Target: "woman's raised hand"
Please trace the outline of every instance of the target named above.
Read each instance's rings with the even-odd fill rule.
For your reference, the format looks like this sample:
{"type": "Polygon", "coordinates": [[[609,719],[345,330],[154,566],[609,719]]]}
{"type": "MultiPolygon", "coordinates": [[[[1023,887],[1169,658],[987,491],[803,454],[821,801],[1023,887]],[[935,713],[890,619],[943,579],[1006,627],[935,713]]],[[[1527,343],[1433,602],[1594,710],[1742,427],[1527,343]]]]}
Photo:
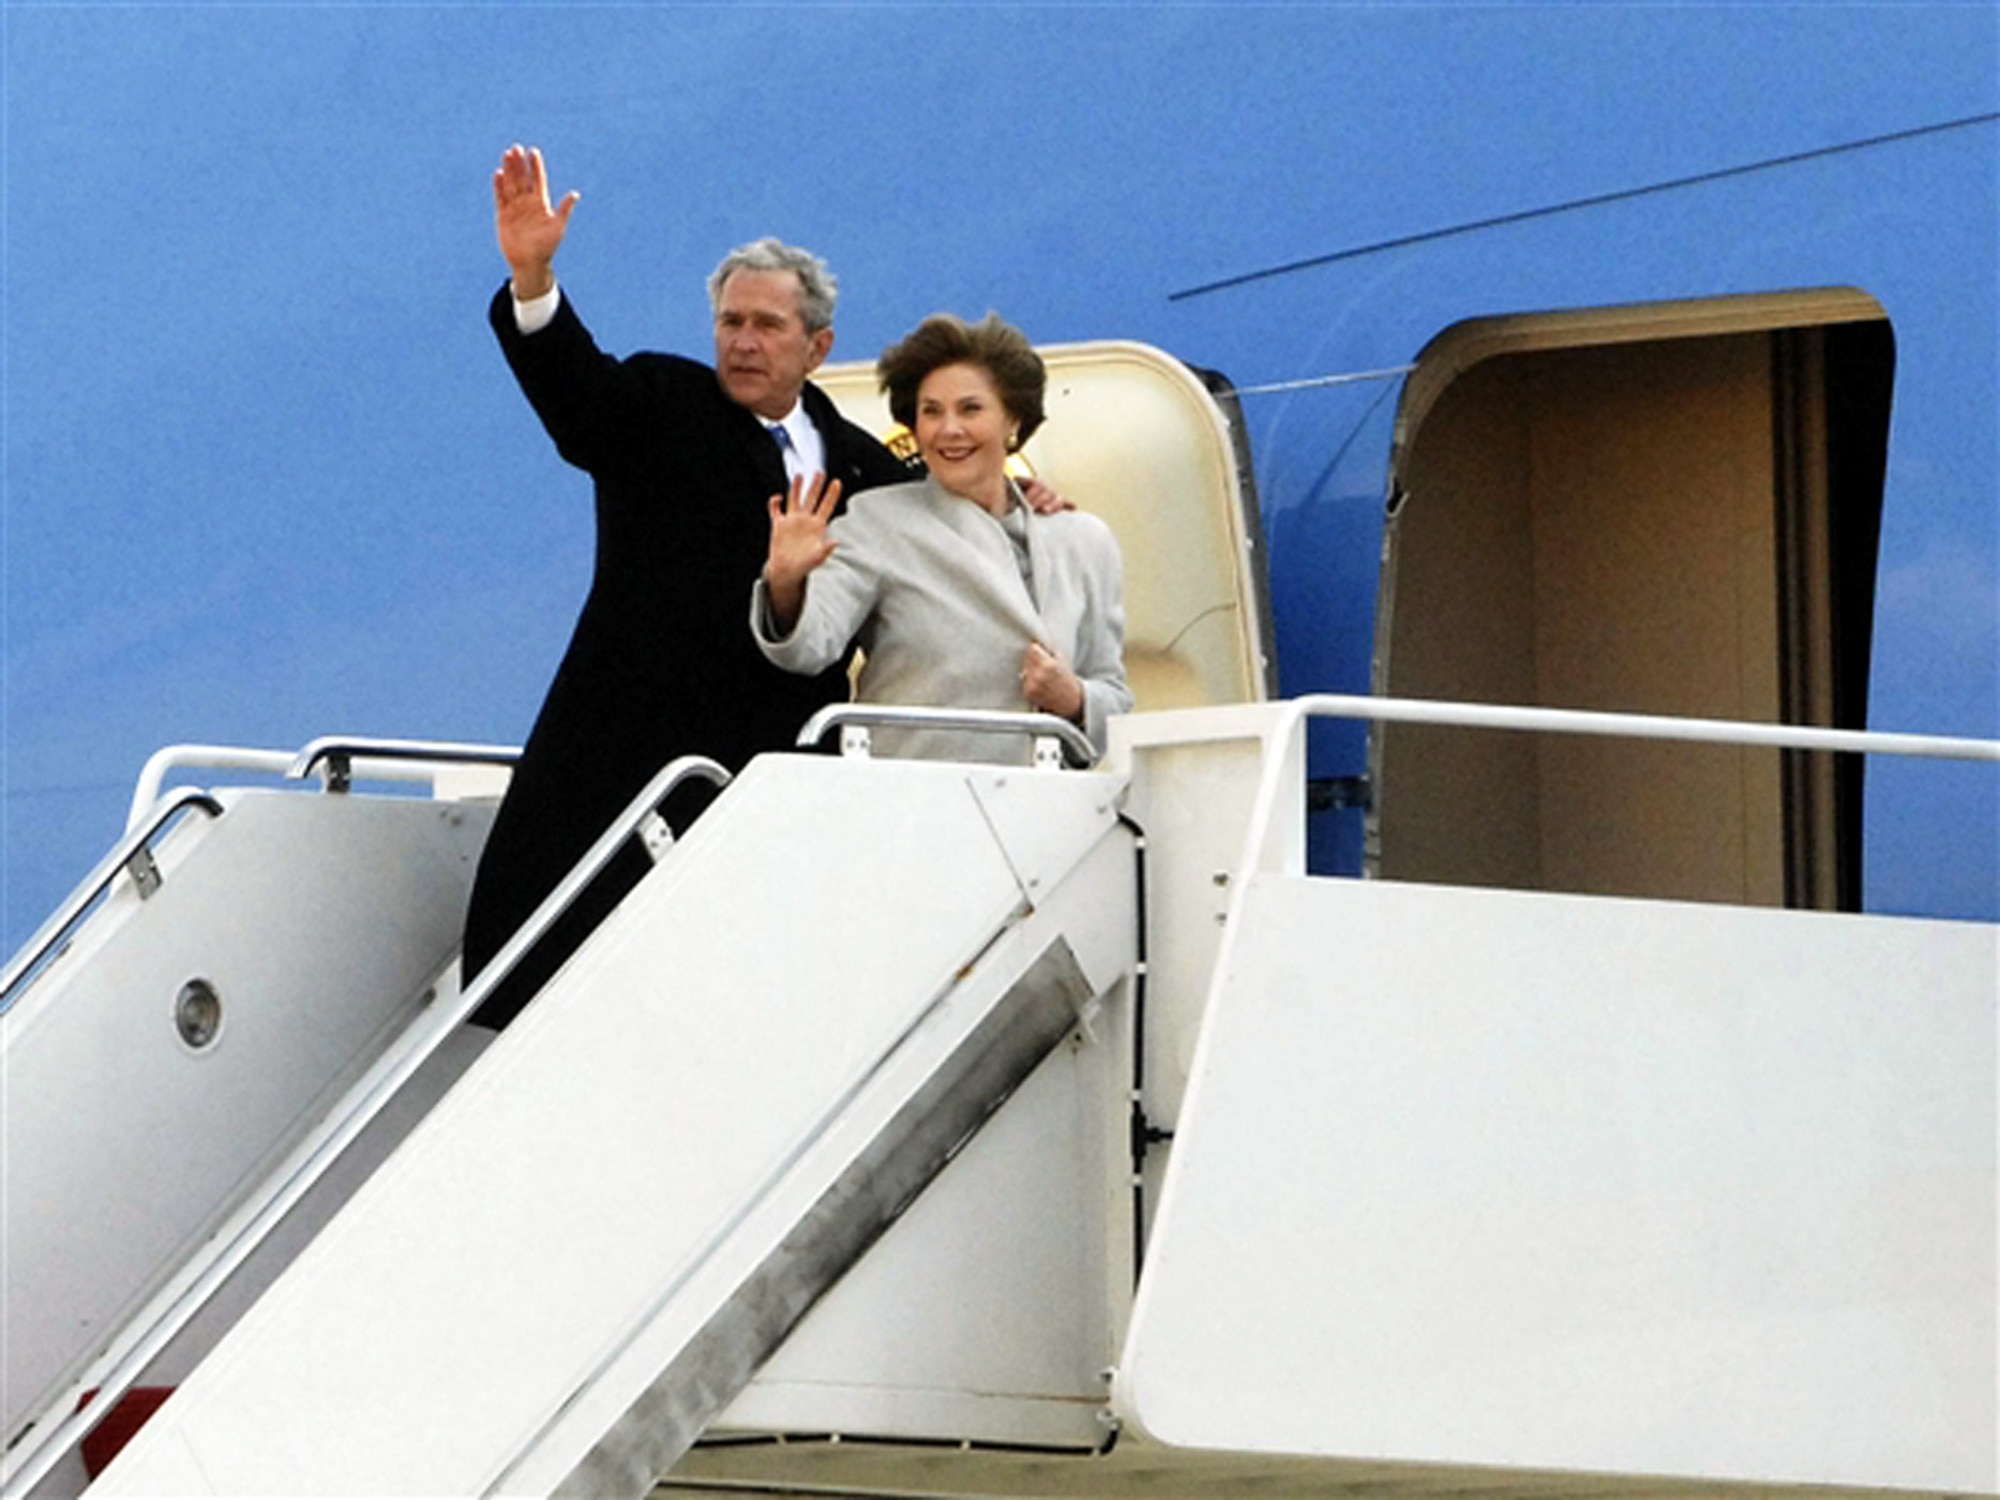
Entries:
{"type": "Polygon", "coordinates": [[[842,490],[840,480],[827,481],[819,473],[792,478],[788,495],[771,495],[767,504],[771,528],[769,548],[764,574],[773,622],[781,634],[790,634],[802,609],[806,576],[832,556],[838,545],[827,536],[827,529],[842,490]]]}

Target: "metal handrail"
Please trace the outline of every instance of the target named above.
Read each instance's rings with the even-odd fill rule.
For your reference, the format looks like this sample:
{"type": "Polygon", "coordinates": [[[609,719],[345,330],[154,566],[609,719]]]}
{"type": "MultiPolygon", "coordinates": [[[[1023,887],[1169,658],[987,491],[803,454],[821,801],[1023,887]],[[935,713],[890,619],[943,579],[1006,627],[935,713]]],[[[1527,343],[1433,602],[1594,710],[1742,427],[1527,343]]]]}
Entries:
{"type": "Polygon", "coordinates": [[[173,744],[155,751],[144,764],[136,781],[128,813],[127,828],[135,827],[159,798],[166,778],[172,771],[195,768],[280,775],[289,764],[294,752],[270,749],[202,744],[173,744]]]}
{"type": "Polygon", "coordinates": [[[801,748],[817,747],[831,729],[853,725],[1008,733],[1056,742],[1064,753],[1068,765],[1085,768],[1097,760],[1097,752],[1086,735],[1072,722],[1044,713],[873,704],[843,703],[826,706],[814,714],[801,729],[795,743],[801,748]]]}
{"type": "Polygon", "coordinates": [[[325,761],[325,775],[329,790],[344,790],[353,778],[356,760],[442,764],[514,765],[522,753],[520,748],[452,742],[342,736],[323,736],[304,745],[284,773],[290,779],[304,779],[325,761]]]}
{"type": "Polygon", "coordinates": [[[1382,697],[1323,694],[1284,701],[1276,730],[1269,740],[1264,769],[1253,806],[1242,870],[1263,869],[1265,844],[1283,788],[1286,751],[1307,718],[1330,718],[1547,733],[1591,735],[1795,750],[1894,755],[2000,763],[2000,741],[1979,739],[1748,723],[1737,721],[1382,697]]]}
{"type": "Polygon", "coordinates": [[[170,772],[191,768],[216,769],[302,779],[323,759],[338,759],[342,768],[329,776],[330,781],[338,777],[342,791],[354,779],[424,781],[425,767],[443,764],[513,764],[521,753],[517,747],[439,742],[331,736],[315,739],[297,751],[202,744],[173,744],[156,751],[142,768],[133,795],[127,826],[134,826],[159,795],[162,783],[170,772]],[[366,766],[356,766],[356,758],[366,756],[366,766]]]}
{"type": "Polygon", "coordinates": [[[1783,749],[1885,754],[2000,762],[2000,741],[1625,713],[1328,694],[1292,699],[1290,705],[1306,716],[1602,736],[1723,744],[1783,749]]]}
{"type": "Polygon", "coordinates": [[[611,859],[626,839],[640,833],[661,802],[684,781],[698,774],[719,787],[731,780],[728,770],[708,757],[683,756],[663,767],[607,828],[480,973],[437,1020],[428,1034],[378,1077],[346,1115],[266,1198],[263,1204],[213,1255],[209,1262],[96,1385],[95,1399],[54,1428],[41,1442],[7,1456],[0,1473],[0,1490],[26,1495],[112,1409],[145,1370],[239,1268],[431,1056],[456,1026],[466,1021],[611,859]]]}
{"type": "Polygon", "coordinates": [[[211,817],[220,817],[224,807],[211,793],[189,786],[156,801],[147,815],[133,825],[18,952],[0,975],[0,1011],[11,1005],[14,989],[37,971],[62,937],[85,915],[120,872],[129,869],[145,855],[150,843],[170,821],[187,808],[197,808],[211,817]]]}

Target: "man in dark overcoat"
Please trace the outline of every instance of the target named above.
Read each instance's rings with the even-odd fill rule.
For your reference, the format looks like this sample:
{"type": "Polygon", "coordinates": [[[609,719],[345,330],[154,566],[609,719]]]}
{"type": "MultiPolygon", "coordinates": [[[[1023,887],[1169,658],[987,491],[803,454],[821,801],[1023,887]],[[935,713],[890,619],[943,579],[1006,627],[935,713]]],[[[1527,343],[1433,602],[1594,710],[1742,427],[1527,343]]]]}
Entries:
{"type": "MultiPolygon", "coordinates": [[[[462,968],[468,984],[661,766],[686,753],[710,756],[734,772],[755,754],[788,746],[811,713],[848,695],[842,668],[803,678],[770,665],[747,627],[749,588],[766,558],[769,497],[786,490],[791,475],[822,472],[848,493],[910,477],[909,470],[806,380],[832,347],[833,280],[816,256],[766,239],[731,254],[709,282],[715,317],[715,365],[653,352],[617,359],[601,352],[555,279],[552,265],[578,195],[551,206],[541,154],[511,147],[494,176],[497,236],[512,276],[494,297],[489,316],[511,369],[562,456],[594,479],[596,544],[592,583],[569,645],[516,768],[477,871],[467,919],[462,968]]],[[[502,1028],[650,867],[645,854],[631,843],[472,1018],[502,1028]]],[[[704,792],[667,807],[677,827],[700,808],[704,792]]]]}

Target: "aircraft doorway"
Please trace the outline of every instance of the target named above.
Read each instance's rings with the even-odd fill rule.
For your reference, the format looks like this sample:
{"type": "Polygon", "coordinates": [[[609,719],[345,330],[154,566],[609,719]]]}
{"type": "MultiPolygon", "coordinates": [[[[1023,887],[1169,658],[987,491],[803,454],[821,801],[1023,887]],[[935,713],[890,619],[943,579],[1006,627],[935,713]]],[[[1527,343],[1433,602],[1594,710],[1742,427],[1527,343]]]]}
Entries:
{"type": "MultiPolygon", "coordinates": [[[[1424,351],[1399,413],[1377,637],[1375,690],[1386,695],[1863,728],[1894,341],[1880,306],[1860,292],[1834,291],[1478,321],[1450,328],[1424,351]]],[[[1851,757],[1410,726],[1379,726],[1371,742],[1370,869],[1384,878],[1848,910],[1859,907],[1861,770],[1851,757]]]]}

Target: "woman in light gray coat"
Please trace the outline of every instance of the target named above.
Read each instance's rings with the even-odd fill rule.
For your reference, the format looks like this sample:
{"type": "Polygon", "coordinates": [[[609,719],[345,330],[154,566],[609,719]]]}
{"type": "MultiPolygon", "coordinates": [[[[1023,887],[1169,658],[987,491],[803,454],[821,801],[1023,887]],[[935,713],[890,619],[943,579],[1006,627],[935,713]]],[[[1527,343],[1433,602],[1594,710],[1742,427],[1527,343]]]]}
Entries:
{"type": "MultiPolygon", "coordinates": [[[[789,495],[771,497],[771,548],[752,600],[752,628],[766,656],[784,668],[810,674],[838,660],[852,640],[866,653],[856,697],[862,702],[1049,712],[1078,724],[1102,753],[1106,718],[1132,707],[1123,667],[1122,565],[1114,536],[1100,519],[1074,510],[1040,515],[1028,509],[1006,472],[1007,458],[1043,421],[1044,367],[1024,335],[991,314],[975,326],[945,314],[931,317],[882,356],[877,372],[894,417],[912,431],[930,474],[924,481],[869,490],[834,518],[840,485],[794,481],[789,495]]],[[[881,738],[890,753],[981,760],[1022,760],[1026,742],[958,732],[921,731],[881,738]]]]}

